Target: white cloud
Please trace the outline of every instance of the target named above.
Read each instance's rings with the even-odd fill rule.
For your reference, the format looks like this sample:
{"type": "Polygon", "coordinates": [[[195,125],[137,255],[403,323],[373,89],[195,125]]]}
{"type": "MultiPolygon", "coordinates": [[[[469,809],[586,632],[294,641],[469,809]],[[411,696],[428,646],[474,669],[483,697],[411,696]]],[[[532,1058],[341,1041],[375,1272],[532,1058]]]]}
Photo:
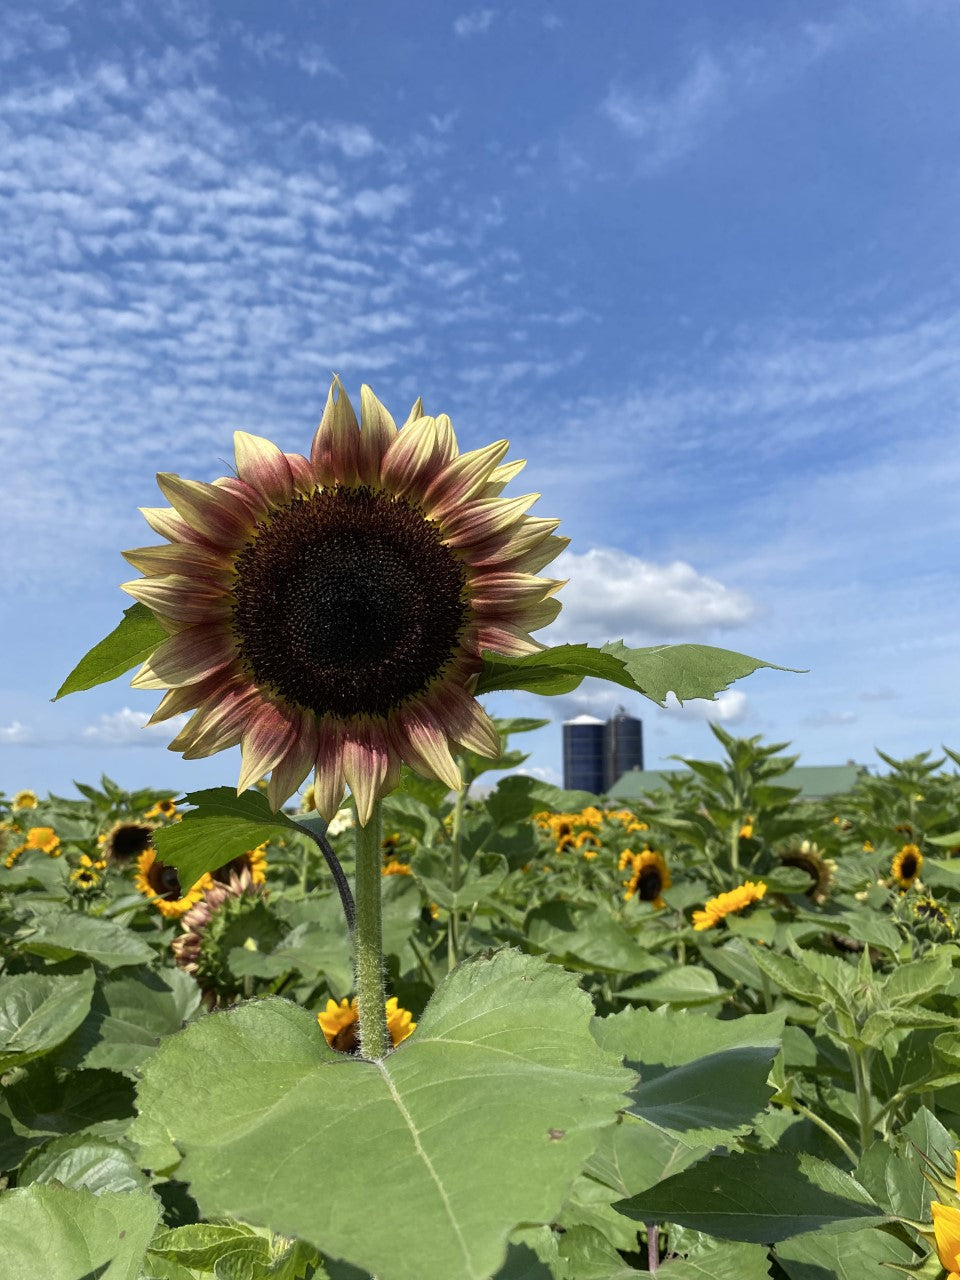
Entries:
{"type": "Polygon", "coordinates": [[[19,721],[15,720],[8,725],[0,726],[0,744],[24,744],[30,741],[32,736],[30,729],[19,721]]]}
{"type": "Polygon", "coordinates": [[[743,720],[747,713],[748,705],[747,695],[739,690],[729,690],[719,694],[715,700],[703,699],[686,700],[681,706],[673,693],[668,694],[663,712],[680,719],[707,721],[717,721],[733,724],[743,720]]]}
{"type": "Polygon", "coordinates": [[[880,686],[878,688],[861,692],[859,696],[861,701],[870,702],[884,702],[898,699],[901,695],[888,686],[880,686]]]}
{"type": "Polygon", "coordinates": [[[753,616],[756,608],[748,596],[696,571],[691,565],[679,560],[660,565],[612,548],[595,548],[580,555],[566,550],[550,567],[551,576],[570,579],[558,595],[564,606],[558,619],[549,630],[551,642],[569,641],[598,643],[623,638],[629,643],[684,639],[701,636],[712,628],[730,628],[745,625],[753,616]]]}
{"type": "Polygon", "coordinates": [[[490,29],[496,15],[494,9],[484,8],[471,11],[460,16],[453,22],[453,29],[456,35],[462,38],[485,33],[490,29]]]}
{"type": "Polygon", "coordinates": [[[96,721],[82,730],[83,743],[100,746],[132,745],[147,746],[162,746],[170,742],[189,717],[182,715],[152,726],[146,726],[150,713],[125,707],[117,711],[100,715],[96,721]]]}
{"type": "Polygon", "coordinates": [[[314,139],[320,146],[331,146],[337,149],[348,158],[360,158],[370,156],[379,150],[380,146],[368,128],[362,124],[343,122],[333,122],[325,124],[310,121],[301,128],[301,136],[314,139]]]}

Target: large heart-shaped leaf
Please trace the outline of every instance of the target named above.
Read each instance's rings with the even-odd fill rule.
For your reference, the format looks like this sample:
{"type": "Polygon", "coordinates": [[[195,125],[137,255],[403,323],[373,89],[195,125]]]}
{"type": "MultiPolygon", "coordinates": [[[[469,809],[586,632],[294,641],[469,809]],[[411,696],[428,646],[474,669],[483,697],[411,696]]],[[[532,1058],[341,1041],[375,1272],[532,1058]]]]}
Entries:
{"type": "Polygon", "coordinates": [[[603,1127],[611,1123],[633,1077],[589,1035],[590,1003],[571,975],[534,957],[504,951],[460,966],[438,989],[413,1036],[379,1063],[352,1059],[327,1048],[312,1013],[281,1000],[264,1000],[210,1017],[168,1040],[145,1068],[134,1132],[146,1160],[165,1160],[174,1145],[184,1156],[177,1175],[187,1181],[206,1216],[233,1216],[304,1240],[390,1280],[488,1280],[504,1259],[508,1234],[518,1223],[550,1222],[603,1127]]]}
{"type": "Polygon", "coordinates": [[[0,1072],[21,1065],[52,1050],[68,1038],[83,1021],[89,1010],[93,994],[95,977],[93,969],[76,976],[32,974],[18,974],[4,979],[0,1005],[0,1072]]]}

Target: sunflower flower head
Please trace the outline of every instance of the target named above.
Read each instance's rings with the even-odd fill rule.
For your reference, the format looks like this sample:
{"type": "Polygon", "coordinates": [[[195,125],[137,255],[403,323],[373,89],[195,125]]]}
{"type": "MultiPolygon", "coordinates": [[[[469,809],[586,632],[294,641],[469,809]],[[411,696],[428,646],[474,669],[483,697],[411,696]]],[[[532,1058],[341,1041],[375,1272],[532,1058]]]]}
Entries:
{"type": "Polygon", "coordinates": [[[178,810],[174,797],[159,800],[149,808],[143,817],[147,820],[160,818],[172,820],[178,816],[178,810]]]}
{"type": "Polygon", "coordinates": [[[77,866],[69,875],[68,882],[72,891],[81,896],[89,896],[99,891],[103,884],[103,873],[106,868],[106,862],[102,859],[93,860],[87,855],[82,855],[77,866]]]}
{"type": "Polygon", "coordinates": [[[820,906],[827,900],[836,868],[836,861],[825,857],[822,851],[816,843],[805,839],[784,849],[779,858],[780,864],[802,870],[810,877],[810,885],[805,895],[820,906]]]}
{"type": "Polygon", "coordinates": [[[671,887],[672,879],[666,862],[661,854],[647,847],[638,854],[627,851],[621,857],[620,870],[630,868],[631,874],[623,883],[625,887],[624,900],[630,900],[635,897],[643,901],[651,902],[655,909],[661,909],[667,905],[663,897],[663,891],[671,887]]]}
{"type": "Polygon", "coordinates": [[[154,849],[148,848],[138,857],[135,887],[167,919],[178,919],[200,900],[204,893],[214,882],[210,874],[205,874],[184,892],[176,868],[160,861],[157,857],[154,849]]]}
{"type": "Polygon", "coordinates": [[[946,934],[951,936],[955,935],[955,925],[952,917],[948,909],[944,904],[929,896],[923,896],[915,899],[911,906],[912,914],[917,921],[925,926],[934,936],[946,934]]]}
{"type": "Polygon", "coordinates": [[[397,875],[406,876],[412,875],[412,870],[409,864],[400,861],[396,859],[391,859],[385,863],[381,869],[381,876],[385,877],[397,875]]]}
{"type": "Polygon", "coordinates": [[[12,800],[12,809],[19,811],[37,809],[39,801],[37,794],[32,790],[28,789],[24,789],[15,793],[12,800]]]}
{"type": "Polygon", "coordinates": [[[931,1207],[936,1248],[939,1261],[948,1273],[948,1280],[960,1280],[960,1209],[933,1200],[931,1207]]]}
{"type": "Polygon", "coordinates": [[[239,855],[228,863],[211,873],[213,880],[227,885],[233,877],[243,877],[246,873],[254,887],[265,884],[268,865],[266,857],[267,841],[255,848],[239,855]]]}
{"type": "Polygon", "coordinates": [[[736,888],[708,900],[703,909],[694,911],[693,916],[693,926],[696,931],[703,931],[712,928],[723,920],[727,915],[738,913],[764,897],[767,887],[764,882],[747,881],[736,888]]]}
{"type": "Polygon", "coordinates": [[[457,790],[462,780],[450,746],[498,757],[501,736],[471,694],[486,650],[513,657],[541,649],[530,634],[557,617],[559,582],[536,575],[566,543],[553,535],[558,522],[526,515],[538,495],[500,496],[522,464],[505,464],[506,440],[461,454],[449,418],[426,416],[419,400],[401,431],[367,386],[361,389],[361,421],[336,378],[308,458],[283,452],[268,440],[239,431],[235,438],[237,475],[206,484],[163,472],[157,482],[171,506],[144,510],[148,523],[167,543],[124,553],[143,576],[124,588],[152,610],[169,632],[133,678],[134,687],[166,691],[152,723],[196,709],[170,746],[192,759],[241,745],[240,792],[270,773],[268,799],[276,811],[315,769],[314,802],[323,818],[334,816],[349,785],[361,824],[366,824],[378,799],[398,785],[402,763],[457,790]]]}
{"type": "Polygon", "coordinates": [[[138,858],[149,846],[155,826],[149,822],[119,821],[102,837],[98,839],[103,855],[107,861],[117,866],[125,866],[138,858]]]}
{"type": "Polygon", "coordinates": [[[31,827],[27,831],[24,843],[25,849],[38,850],[52,857],[59,857],[62,852],[60,840],[54,829],[50,827],[31,827]]]}
{"type": "MultiPolygon", "coordinates": [[[[328,998],[326,1009],[317,1014],[317,1020],[329,1045],[340,1052],[351,1054],[359,1052],[359,1013],[356,999],[349,1000],[345,997],[339,1002],[328,998]]],[[[417,1025],[409,1011],[400,1007],[396,997],[392,997],[385,1002],[385,1011],[387,1027],[394,1048],[410,1035],[417,1025]]]]}
{"type": "Polygon", "coordinates": [[[918,879],[923,862],[923,856],[918,846],[912,843],[907,843],[902,846],[892,861],[890,875],[903,892],[911,888],[918,879]]]}
{"type": "Polygon", "coordinates": [[[212,1008],[231,1003],[242,994],[243,977],[235,974],[231,965],[231,955],[237,949],[271,952],[283,936],[283,929],[269,908],[262,883],[256,883],[248,866],[231,872],[224,880],[211,880],[198,899],[180,918],[181,933],[171,942],[176,965],[194,976],[202,990],[205,1005],[212,1008]]]}

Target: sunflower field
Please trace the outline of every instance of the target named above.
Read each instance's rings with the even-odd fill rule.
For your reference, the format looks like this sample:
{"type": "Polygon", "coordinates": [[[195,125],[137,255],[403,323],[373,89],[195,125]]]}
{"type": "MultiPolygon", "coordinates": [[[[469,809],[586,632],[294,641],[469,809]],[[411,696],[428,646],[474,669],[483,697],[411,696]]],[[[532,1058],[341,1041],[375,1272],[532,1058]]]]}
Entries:
{"type": "Polygon", "coordinates": [[[150,723],[176,722],[170,747],[191,760],[240,746],[237,784],[180,794],[77,784],[78,798],[19,791],[0,805],[0,1280],[616,1280],[663,1271],[669,1280],[866,1280],[882,1267],[960,1280],[960,1043],[955,931],[960,891],[960,756],[883,761],[887,771],[825,805],[804,804],[784,782],[786,748],[715,731],[725,760],[693,761],[661,791],[627,808],[526,777],[521,736],[548,721],[491,718],[478,699],[505,690],[555,696],[596,677],[654,701],[708,699],[771,662],[704,646],[544,645],[531,635],[557,617],[562,581],[538,576],[566,545],[555,520],[526,514],[539,495],[502,496],[524,462],[505,462],[507,440],[461,454],[450,420],[415,403],[401,429],[367,386],[359,420],[336,378],[307,457],[237,431],[234,473],[210,483],[159,473],[166,506],[142,510],[162,544],[123,552],[140,577],[122,585],[135,602],[64,680],[57,698],[134,672],[132,686],[162,694],[150,723]]]}
{"type": "Polygon", "coordinates": [[[74,799],[23,792],[2,802],[0,874],[0,1170],[0,1275],[150,1278],[469,1277],[610,1280],[659,1270],[672,1279],[875,1277],[882,1265],[932,1278],[957,1269],[960,1205],[954,1153],[960,1131],[960,1046],[956,926],[960,904],[959,757],[890,759],[847,794],[811,804],[777,781],[794,761],[783,748],[717,734],[726,760],[694,761],[642,804],[624,809],[514,773],[485,789],[484,772],[522,767],[521,735],[540,721],[497,721],[502,757],[463,756],[464,787],[456,794],[409,771],[384,803],[380,848],[389,1037],[388,1075],[359,1060],[353,962],[342,902],[322,843],[351,877],[356,815],[349,803],[328,824],[316,815],[312,788],[275,815],[259,789],[180,798],[160,790],[125,793],[107,777],[74,799]],[[181,870],[219,847],[221,865],[192,879],[181,870]]]}

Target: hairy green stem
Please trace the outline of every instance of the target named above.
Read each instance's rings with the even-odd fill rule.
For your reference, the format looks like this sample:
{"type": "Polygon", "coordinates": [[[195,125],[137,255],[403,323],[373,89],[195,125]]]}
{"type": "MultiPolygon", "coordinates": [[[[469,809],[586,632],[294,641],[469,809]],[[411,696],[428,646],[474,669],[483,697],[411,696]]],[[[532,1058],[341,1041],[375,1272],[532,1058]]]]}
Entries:
{"type": "Polygon", "coordinates": [[[857,1166],[858,1158],[854,1151],[839,1132],[825,1120],[803,1104],[794,1100],[789,1103],[790,1108],[805,1117],[827,1135],[838,1145],[852,1165],[857,1166]]]}
{"type": "Polygon", "coordinates": [[[378,800],[366,826],[356,825],[356,844],[354,953],[361,1053],[366,1059],[379,1060],[385,1056],[390,1046],[385,1017],[385,999],[382,940],[381,891],[381,808],[378,800]]]}
{"type": "Polygon", "coordinates": [[[855,1089],[861,1151],[865,1151],[872,1142],[874,1131],[874,1119],[872,1115],[869,1050],[856,1050],[848,1045],[848,1049],[855,1089]]]}

